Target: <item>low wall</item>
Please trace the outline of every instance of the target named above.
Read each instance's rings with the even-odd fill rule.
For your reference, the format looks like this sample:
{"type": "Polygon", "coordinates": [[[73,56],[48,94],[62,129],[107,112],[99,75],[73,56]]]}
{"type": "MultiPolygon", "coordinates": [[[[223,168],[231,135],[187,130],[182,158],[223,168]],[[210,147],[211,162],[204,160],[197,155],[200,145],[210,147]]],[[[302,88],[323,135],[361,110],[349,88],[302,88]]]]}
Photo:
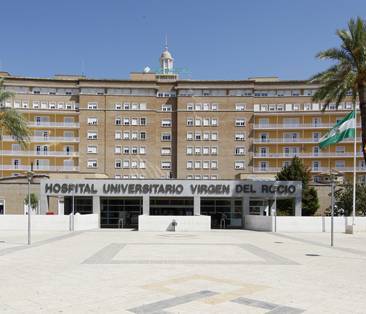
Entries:
{"type": "Polygon", "coordinates": [[[175,229],[177,232],[194,231],[211,231],[211,217],[203,215],[199,216],[159,216],[139,215],[139,231],[173,231],[172,221],[175,220],[177,223],[175,229]]]}
{"type": "MultiPolygon", "coordinates": [[[[70,215],[31,215],[31,229],[39,231],[46,231],[50,230],[55,231],[70,231],[70,215]]],[[[26,230],[28,226],[28,215],[0,215],[0,230],[26,230]]],[[[86,230],[99,228],[99,218],[97,214],[83,215],[75,214],[75,226],[74,230],[86,230]]]]}
{"type": "MultiPolygon", "coordinates": [[[[325,217],[317,216],[313,217],[285,216],[265,216],[245,215],[245,229],[251,230],[262,231],[293,232],[330,232],[331,228],[331,217],[325,217]]],[[[352,217],[334,217],[334,232],[346,232],[346,227],[352,225],[352,217]]],[[[355,232],[366,232],[366,217],[355,217],[355,232]]]]}

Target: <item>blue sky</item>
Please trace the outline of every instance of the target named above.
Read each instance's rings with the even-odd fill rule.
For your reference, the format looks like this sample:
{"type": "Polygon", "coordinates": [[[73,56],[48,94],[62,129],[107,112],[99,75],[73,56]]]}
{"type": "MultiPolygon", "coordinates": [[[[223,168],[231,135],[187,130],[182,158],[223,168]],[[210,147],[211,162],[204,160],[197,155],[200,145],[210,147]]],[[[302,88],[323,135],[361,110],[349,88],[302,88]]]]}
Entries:
{"type": "Polygon", "coordinates": [[[48,77],[57,73],[76,74],[84,72],[87,76],[101,78],[127,78],[131,71],[141,71],[146,65],[156,69],[166,33],[168,37],[170,50],[175,60],[175,66],[189,72],[183,77],[194,79],[245,79],[251,76],[277,75],[282,79],[305,79],[328,66],[327,62],[317,60],[313,57],[320,50],[335,46],[339,43],[335,34],[336,28],[345,28],[349,18],[359,16],[366,18],[366,0],[221,0],[98,0],[64,0],[60,1],[40,0],[12,0],[1,2],[1,33],[0,58],[1,68],[15,75],[48,77]]]}

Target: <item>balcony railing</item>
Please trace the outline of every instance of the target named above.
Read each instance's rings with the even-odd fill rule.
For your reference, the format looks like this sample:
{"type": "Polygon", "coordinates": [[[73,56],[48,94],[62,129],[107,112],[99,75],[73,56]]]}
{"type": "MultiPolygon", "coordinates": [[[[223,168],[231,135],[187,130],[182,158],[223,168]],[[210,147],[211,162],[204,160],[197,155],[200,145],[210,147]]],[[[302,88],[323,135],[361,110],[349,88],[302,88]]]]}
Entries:
{"type": "MultiPolygon", "coordinates": [[[[335,157],[333,158],[346,157],[353,157],[355,153],[351,152],[338,153],[336,152],[321,152],[317,153],[256,153],[252,156],[255,158],[292,158],[296,156],[302,158],[330,158],[335,157]]],[[[357,157],[361,157],[363,156],[362,152],[357,152],[357,157]]]]}
{"type": "MultiPolygon", "coordinates": [[[[62,137],[44,136],[30,136],[30,141],[33,142],[58,142],[56,143],[65,142],[78,142],[80,141],[79,137],[62,137]]],[[[15,137],[5,135],[7,136],[0,137],[1,140],[5,141],[9,141],[11,142],[16,141],[15,137]]]]}
{"type": "Polygon", "coordinates": [[[40,156],[61,157],[77,157],[79,156],[79,152],[75,152],[57,151],[24,151],[18,150],[20,151],[8,150],[0,150],[0,156],[40,156]]]}
{"type": "Polygon", "coordinates": [[[28,124],[29,127],[49,127],[68,128],[79,128],[81,124],[73,122],[72,123],[64,122],[43,122],[32,121],[28,122],[28,124]]]}
{"type": "MultiPolygon", "coordinates": [[[[38,165],[39,166],[35,165],[33,167],[33,171],[37,171],[56,172],[60,171],[61,172],[75,172],[79,171],[79,167],[77,166],[58,166],[38,165]]],[[[4,170],[25,171],[29,171],[31,170],[31,166],[27,165],[0,165],[0,170],[4,170]]]]}
{"type": "MultiPolygon", "coordinates": [[[[253,129],[257,130],[272,129],[328,129],[332,128],[335,124],[336,123],[293,123],[273,124],[260,123],[258,124],[253,124],[253,129]]],[[[357,124],[357,127],[360,128],[362,124],[357,124]]]]}
{"type": "MultiPolygon", "coordinates": [[[[277,167],[254,167],[252,172],[259,173],[275,173],[279,172],[283,168],[277,167]]],[[[309,169],[312,171],[310,172],[321,173],[329,173],[330,170],[329,167],[313,167],[309,169]]],[[[345,173],[348,172],[353,172],[353,167],[333,167],[330,169],[345,173]]],[[[356,170],[358,172],[366,172],[366,167],[357,167],[356,170]]]]}
{"type": "MultiPolygon", "coordinates": [[[[252,140],[254,144],[280,144],[285,143],[283,144],[300,143],[319,143],[320,139],[316,138],[256,138],[252,140]]],[[[351,138],[347,138],[342,141],[343,142],[352,142],[355,140],[351,138]]],[[[361,142],[361,137],[357,137],[357,142],[361,142]]]]}

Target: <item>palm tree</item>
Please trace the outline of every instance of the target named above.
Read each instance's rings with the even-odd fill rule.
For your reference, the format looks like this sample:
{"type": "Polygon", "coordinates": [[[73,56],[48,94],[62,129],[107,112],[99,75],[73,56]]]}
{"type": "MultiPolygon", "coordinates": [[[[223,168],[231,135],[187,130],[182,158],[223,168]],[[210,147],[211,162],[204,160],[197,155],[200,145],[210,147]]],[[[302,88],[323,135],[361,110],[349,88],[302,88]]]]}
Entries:
{"type": "Polygon", "coordinates": [[[13,95],[12,93],[5,91],[3,83],[5,82],[1,78],[0,83],[0,136],[3,136],[4,132],[14,136],[17,141],[24,147],[29,140],[29,136],[30,132],[28,128],[26,119],[18,112],[11,108],[7,108],[3,105],[7,99],[11,98],[13,95]]]}
{"type": "Polygon", "coordinates": [[[315,75],[310,80],[311,83],[320,83],[321,87],[316,92],[313,97],[313,101],[325,101],[325,105],[324,110],[328,106],[331,101],[335,101],[337,105],[344,100],[350,91],[352,92],[352,97],[354,104],[358,98],[360,104],[362,133],[362,145],[365,162],[366,160],[366,22],[359,17],[356,20],[352,19],[348,22],[348,29],[341,29],[336,31],[337,36],[341,39],[341,44],[339,48],[331,48],[320,52],[316,55],[320,59],[327,59],[335,62],[335,64],[326,70],[315,75]]]}

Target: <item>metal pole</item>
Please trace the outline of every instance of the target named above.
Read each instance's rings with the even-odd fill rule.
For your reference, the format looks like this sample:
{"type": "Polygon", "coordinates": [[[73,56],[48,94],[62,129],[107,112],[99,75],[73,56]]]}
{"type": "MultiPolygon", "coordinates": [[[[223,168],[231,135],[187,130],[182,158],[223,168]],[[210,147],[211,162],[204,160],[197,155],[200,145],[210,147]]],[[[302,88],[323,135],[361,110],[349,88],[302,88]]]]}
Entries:
{"type": "Polygon", "coordinates": [[[275,226],[274,231],[277,232],[277,187],[276,185],[275,193],[274,206],[275,221],[274,228],[275,226]]]}
{"type": "Polygon", "coordinates": [[[357,146],[357,118],[356,103],[354,103],[354,119],[355,123],[354,128],[354,157],[353,164],[354,162],[353,169],[353,203],[352,222],[352,233],[354,233],[355,220],[356,212],[356,166],[357,146]]]}
{"type": "Polygon", "coordinates": [[[28,216],[28,245],[31,245],[31,210],[30,193],[30,187],[31,175],[29,172],[28,177],[28,204],[27,208],[28,216]]]}
{"type": "Polygon", "coordinates": [[[71,231],[74,231],[74,218],[75,210],[75,206],[74,202],[75,202],[74,194],[74,190],[73,189],[72,200],[72,208],[71,223],[72,221],[71,226],[71,231]]]}
{"type": "Polygon", "coordinates": [[[331,183],[331,245],[333,248],[334,244],[334,187],[335,183],[333,177],[331,177],[332,182],[331,183]]]}

